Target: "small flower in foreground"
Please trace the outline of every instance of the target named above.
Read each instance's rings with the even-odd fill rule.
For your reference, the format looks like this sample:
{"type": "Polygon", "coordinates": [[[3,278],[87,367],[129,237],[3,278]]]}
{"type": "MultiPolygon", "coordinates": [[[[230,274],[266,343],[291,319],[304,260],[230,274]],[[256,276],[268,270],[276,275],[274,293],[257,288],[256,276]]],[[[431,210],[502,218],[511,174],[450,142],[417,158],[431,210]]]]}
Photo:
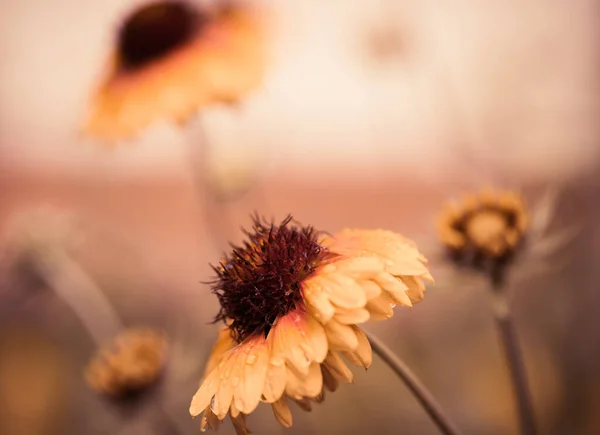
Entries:
{"type": "Polygon", "coordinates": [[[290,427],[293,422],[287,399],[293,400],[304,410],[311,410],[311,401],[320,402],[324,399],[324,390],[335,391],[340,382],[352,382],[352,373],[342,359],[341,354],[351,363],[366,368],[372,363],[372,353],[368,339],[357,325],[372,319],[386,319],[391,317],[396,304],[409,307],[423,298],[425,289],[423,280],[434,281],[425,265],[426,261],[412,241],[390,231],[346,229],[333,236],[319,233],[312,228],[295,225],[290,216],[277,226],[255,218],[252,232],[246,232],[247,240],[214,268],[218,276],[212,285],[222,307],[216,319],[225,322],[207,365],[204,378],[191,403],[190,412],[194,417],[204,412],[200,428],[216,430],[228,414],[231,418],[238,434],[248,434],[245,418],[262,402],[271,404],[276,419],[285,427],[290,427]]]}
{"type": "Polygon", "coordinates": [[[156,383],[161,375],[165,365],[168,345],[164,334],[149,328],[132,328],[122,332],[106,348],[100,349],[85,369],[85,378],[90,387],[102,394],[118,398],[142,391],[156,383]]]}
{"type": "Polygon", "coordinates": [[[264,57],[261,28],[256,14],[234,2],[221,2],[211,7],[199,8],[190,1],[167,0],[152,2],[138,9],[126,19],[119,32],[107,74],[94,96],[91,114],[83,130],[86,134],[110,141],[134,136],[137,132],[159,118],[180,123],[184,122],[200,108],[213,103],[234,103],[260,84],[263,75],[264,57]]]}

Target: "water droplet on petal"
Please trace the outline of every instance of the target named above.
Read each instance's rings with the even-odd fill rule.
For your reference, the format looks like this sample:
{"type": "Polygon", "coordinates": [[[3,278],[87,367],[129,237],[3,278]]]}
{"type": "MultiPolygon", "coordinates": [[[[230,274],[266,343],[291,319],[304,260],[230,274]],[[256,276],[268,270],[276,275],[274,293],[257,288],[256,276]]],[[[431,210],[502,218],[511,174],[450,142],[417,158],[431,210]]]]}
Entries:
{"type": "Polygon", "coordinates": [[[250,365],[251,365],[255,363],[257,359],[257,356],[254,354],[250,354],[247,356],[246,363],[250,365]]]}

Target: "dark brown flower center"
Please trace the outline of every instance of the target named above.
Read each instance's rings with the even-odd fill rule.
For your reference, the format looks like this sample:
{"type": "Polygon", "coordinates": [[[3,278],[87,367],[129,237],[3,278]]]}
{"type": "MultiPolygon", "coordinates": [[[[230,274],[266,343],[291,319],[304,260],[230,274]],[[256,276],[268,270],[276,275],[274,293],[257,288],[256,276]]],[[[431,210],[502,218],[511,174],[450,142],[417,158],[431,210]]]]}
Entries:
{"type": "Polygon", "coordinates": [[[275,321],[292,310],[303,307],[301,288],[302,281],[312,274],[319,265],[330,256],[328,251],[318,243],[318,234],[311,226],[305,227],[293,225],[291,215],[278,225],[264,222],[257,217],[254,219],[253,232],[246,232],[247,240],[239,247],[234,247],[232,254],[224,258],[214,269],[218,275],[216,280],[211,283],[213,291],[218,297],[221,308],[215,320],[231,321],[230,327],[233,337],[239,342],[254,334],[262,334],[267,335],[275,321]]]}
{"type": "Polygon", "coordinates": [[[125,22],[118,35],[118,53],[122,68],[136,69],[162,57],[177,48],[186,44],[206,21],[206,16],[184,1],[161,1],[144,6],[131,15],[125,22]]]}

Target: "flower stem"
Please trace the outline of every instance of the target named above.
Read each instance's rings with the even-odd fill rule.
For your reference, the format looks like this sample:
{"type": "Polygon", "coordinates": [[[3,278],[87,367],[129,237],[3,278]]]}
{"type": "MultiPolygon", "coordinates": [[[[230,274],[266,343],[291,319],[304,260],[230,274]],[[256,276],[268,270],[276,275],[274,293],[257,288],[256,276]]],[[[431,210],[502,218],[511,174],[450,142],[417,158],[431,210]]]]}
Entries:
{"type": "Polygon", "coordinates": [[[101,345],[116,335],[121,329],[121,320],[102,291],[88,274],[82,266],[61,249],[56,248],[39,254],[36,259],[36,264],[44,280],[53,290],[72,310],[98,345],[101,345]]]}
{"type": "Polygon", "coordinates": [[[368,338],[374,351],[399,377],[413,394],[417,400],[423,407],[426,412],[443,435],[460,435],[459,430],[455,427],[444,413],[435,399],[420,380],[397,355],[392,352],[379,338],[365,331],[368,338]]]}
{"type": "Polygon", "coordinates": [[[207,231],[215,247],[219,250],[224,249],[227,245],[232,226],[226,203],[218,203],[209,180],[209,174],[210,142],[205,130],[204,125],[199,115],[189,126],[189,134],[187,139],[190,155],[190,161],[193,178],[193,182],[201,210],[204,212],[205,220],[207,231]]]}
{"type": "Polygon", "coordinates": [[[510,373],[513,389],[517,403],[520,431],[521,435],[535,435],[538,433],[536,425],[532,399],[528,383],[527,375],[523,356],[518,343],[518,338],[513,318],[510,311],[506,295],[506,289],[501,280],[492,285],[492,290],[495,297],[494,304],[494,315],[499,336],[510,373]]]}

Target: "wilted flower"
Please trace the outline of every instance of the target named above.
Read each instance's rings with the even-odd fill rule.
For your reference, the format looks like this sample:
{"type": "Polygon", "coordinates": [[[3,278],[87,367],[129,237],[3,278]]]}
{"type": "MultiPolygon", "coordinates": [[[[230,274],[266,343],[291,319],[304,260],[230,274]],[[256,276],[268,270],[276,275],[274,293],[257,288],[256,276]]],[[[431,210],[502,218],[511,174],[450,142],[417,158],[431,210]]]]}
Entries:
{"type": "Polygon", "coordinates": [[[237,247],[214,268],[218,277],[212,284],[222,307],[216,319],[225,322],[207,365],[203,381],[191,404],[190,412],[194,417],[204,411],[201,427],[216,430],[223,419],[229,414],[239,435],[247,433],[245,418],[262,402],[271,404],[276,418],[285,428],[292,425],[292,417],[286,399],[294,400],[303,409],[310,410],[311,401],[320,402],[324,397],[324,388],[334,392],[340,382],[352,382],[352,374],[340,355],[353,364],[366,368],[370,366],[372,359],[370,343],[358,325],[372,319],[386,319],[391,317],[396,304],[408,307],[424,298],[424,280],[432,281],[425,259],[412,241],[390,231],[346,229],[333,236],[322,234],[312,228],[295,225],[289,216],[277,226],[255,218],[252,232],[246,232],[247,238],[242,247],[237,247]]]}
{"type": "Polygon", "coordinates": [[[147,328],[132,328],[122,332],[107,346],[99,350],[85,369],[85,378],[89,386],[99,393],[114,397],[123,397],[129,394],[137,393],[155,384],[161,375],[166,361],[168,346],[167,339],[163,333],[147,328]]]}
{"type": "Polygon", "coordinates": [[[449,202],[439,215],[437,222],[437,231],[439,239],[445,249],[446,256],[455,264],[477,272],[484,271],[494,280],[504,280],[507,266],[515,263],[519,272],[531,272],[548,255],[564,244],[573,234],[572,229],[554,234],[548,234],[548,228],[556,207],[556,195],[550,194],[530,208],[522,195],[515,191],[486,188],[471,194],[465,195],[461,201],[449,202]]]}
{"type": "Polygon", "coordinates": [[[210,7],[199,8],[191,2],[169,0],[150,3],[133,12],[124,22],[118,33],[116,44],[106,76],[95,94],[91,114],[84,128],[86,134],[110,141],[133,136],[141,129],[160,118],[180,123],[184,122],[200,108],[213,103],[235,103],[262,81],[264,63],[261,27],[255,13],[233,2],[219,2],[210,7]]]}

